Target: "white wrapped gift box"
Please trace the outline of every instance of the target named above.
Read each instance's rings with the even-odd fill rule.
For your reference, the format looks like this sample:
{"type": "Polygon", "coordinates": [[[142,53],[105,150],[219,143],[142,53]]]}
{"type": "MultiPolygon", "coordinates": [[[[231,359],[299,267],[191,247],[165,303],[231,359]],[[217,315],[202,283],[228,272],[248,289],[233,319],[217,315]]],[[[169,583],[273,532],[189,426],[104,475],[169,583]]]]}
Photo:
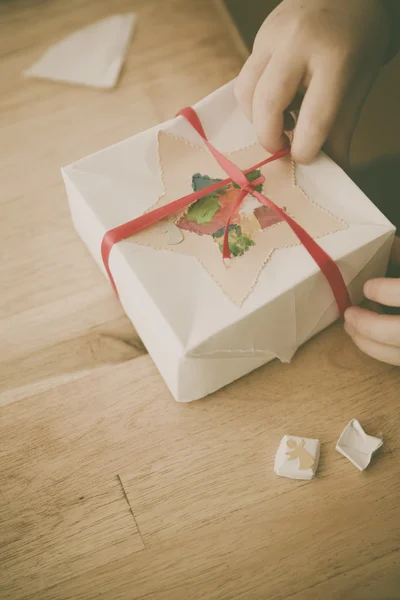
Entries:
{"type": "MultiPolygon", "coordinates": [[[[116,244],[112,249],[109,264],[123,308],[132,322],[176,400],[186,402],[201,398],[277,357],[282,361],[289,362],[298,347],[338,318],[338,310],[328,283],[307,251],[300,244],[275,250],[241,303],[234,303],[196,257],[138,244],[133,237],[116,244]]],[[[166,132],[197,146],[202,144],[197,134],[182,117],[178,117],[69,165],[62,170],[74,226],[99,266],[105,271],[101,255],[102,240],[106,232],[150,210],[165,191],[157,153],[159,132],[166,132]]],[[[343,221],[348,227],[319,238],[318,243],[338,264],[354,304],[361,302],[363,285],[368,278],[384,275],[395,229],[338,166],[322,154],[311,166],[296,166],[296,181],[311,201],[343,221]]],[[[231,82],[201,101],[194,107],[212,144],[225,154],[256,143],[255,130],[237,106],[231,82]]],[[[215,162],[215,171],[207,175],[223,178],[227,177],[215,162]]],[[[189,181],[181,185],[184,195],[191,192],[189,181]]],[[[216,260],[222,260],[218,249],[216,260]]]]}

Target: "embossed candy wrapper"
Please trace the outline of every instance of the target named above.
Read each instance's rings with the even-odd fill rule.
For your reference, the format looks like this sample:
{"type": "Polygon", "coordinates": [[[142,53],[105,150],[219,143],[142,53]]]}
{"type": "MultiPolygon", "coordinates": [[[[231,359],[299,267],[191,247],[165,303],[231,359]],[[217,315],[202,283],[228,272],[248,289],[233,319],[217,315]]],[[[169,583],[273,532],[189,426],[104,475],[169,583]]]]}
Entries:
{"type": "Polygon", "coordinates": [[[102,240],[107,232],[144,214],[160,208],[193,192],[197,192],[197,201],[111,246],[108,268],[123,307],[139,334],[176,400],[189,401],[203,397],[275,358],[288,363],[300,345],[338,318],[339,312],[330,284],[285,220],[291,216],[337,264],[354,303],[361,302],[363,283],[371,277],[384,275],[395,229],[338,166],[323,154],[309,167],[294,165],[289,155],[254,169],[269,155],[258,145],[254,129],[236,105],[232,81],[194,106],[210,143],[246,173],[254,188],[281,208],[280,214],[248,194],[232,214],[240,190],[233,184],[198,134],[182,115],[63,168],[63,173],[74,226],[96,261],[107,275],[101,252],[102,240]],[[226,222],[231,214],[227,236],[230,258],[228,267],[222,256],[226,222]]]}

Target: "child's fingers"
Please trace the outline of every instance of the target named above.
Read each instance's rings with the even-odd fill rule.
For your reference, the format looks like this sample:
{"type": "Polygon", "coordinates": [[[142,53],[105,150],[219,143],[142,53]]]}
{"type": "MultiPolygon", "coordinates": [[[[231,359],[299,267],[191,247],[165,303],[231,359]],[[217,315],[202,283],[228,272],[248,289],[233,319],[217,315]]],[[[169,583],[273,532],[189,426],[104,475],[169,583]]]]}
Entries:
{"type": "Polygon", "coordinates": [[[345,328],[348,334],[352,336],[357,335],[376,342],[396,347],[400,349],[400,316],[394,316],[374,313],[370,311],[361,308],[353,307],[346,311],[345,316],[345,328]]]}
{"type": "Polygon", "coordinates": [[[367,281],[364,287],[364,293],[367,298],[371,300],[390,307],[400,307],[400,278],[378,278],[367,281]]]}
{"type": "Polygon", "coordinates": [[[252,121],[253,116],[252,112],[254,92],[258,81],[268,64],[270,57],[268,53],[253,52],[247,60],[242,69],[235,83],[235,93],[237,101],[248,119],[252,121]]]}
{"type": "Polygon", "coordinates": [[[284,112],[290,106],[303,79],[305,68],[304,62],[300,60],[296,61],[292,55],[285,57],[276,52],[271,58],[256,86],[253,99],[253,121],[257,135],[262,146],[272,153],[279,151],[285,145],[286,141],[284,134],[284,112]]]}
{"type": "Polygon", "coordinates": [[[334,123],[347,87],[347,78],[341,70],[330,69],[328,64],[314,72],[302,103],[296,128],[292,148],[292,153],[295,160],[300,163],[307,163],[312,161],[317,155],[325,142],[334,123]]]}
{"type": "Polygon", "coordinates": [[[351,336],[353,341],[361,351],[375,359],[385,363],[397,366],[400,366],[400,348],[383,344],[363,337],[357,334],[351,336]]]}

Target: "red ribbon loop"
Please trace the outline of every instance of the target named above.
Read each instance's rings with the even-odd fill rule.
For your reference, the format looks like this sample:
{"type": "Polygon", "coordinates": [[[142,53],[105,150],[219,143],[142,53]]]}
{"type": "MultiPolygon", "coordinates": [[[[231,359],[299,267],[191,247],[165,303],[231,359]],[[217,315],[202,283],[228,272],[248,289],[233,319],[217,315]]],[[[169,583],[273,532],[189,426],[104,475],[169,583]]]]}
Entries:
{"type": "Polygon", "coordinates": [[[186,107],[178,113],[185,118],[201,137],[207,147],[218,163],[228,176],[226,180],[220,181],[198,191],[192,193],[108,231],[103,238],[101,248],[102,259],[107,273],[117,294],[114,280],[109,267],[109,257],[113,245],[135,234],[162,219],[182,210],[200,198],[213,192],[225,185],[234,182],[239,186],[240,191],[234,203],[225,227],[223,246],[223,258],[230,258],[230,253],[228,235],[231,221],[246,196],[251,193],[259,202],[272,209],[289,225],[300,241],[317,264],[330,285],[341,317],[351,304],[350,296],[340,270],[334,261],[300,225],[271,200],[256,190],[256,186],[264,182],[265,178],[261,176],[251,183],[245,175],[263,166],[288,154],[291,150],[287,147],[250,168],[243,171],[214,147],[208,140],[203,127],[197,114],[192,107],[186,107]]]}

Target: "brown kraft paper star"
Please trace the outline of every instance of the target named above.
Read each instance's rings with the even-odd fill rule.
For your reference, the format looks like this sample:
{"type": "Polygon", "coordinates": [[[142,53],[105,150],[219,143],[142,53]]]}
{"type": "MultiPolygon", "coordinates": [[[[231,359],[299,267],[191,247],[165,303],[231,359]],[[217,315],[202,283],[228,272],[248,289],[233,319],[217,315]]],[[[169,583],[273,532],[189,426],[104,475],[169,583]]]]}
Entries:
{"type": "MultiPolygon", "coordinates": [[[[247,195],[234,217],[229,232],[229,242],[232,258],[228,267],[224,264],[221,251],[226,218],[239,190],[231,184],[198,200],[184,211],[150,227],[129,238],[132,242],[161,250],[166,250],[195,257],[232,301],[240,307],[256,283],[260,272],[275,250],[301,244],[289,226],[276,215],[273,210],[263,206],[254,197],[247,195]]],[[[194,145],[183,139],[161,131],[158,136],[159,163],[165,192],[149,210],[154,210],[207,185],[227,177],[211,154],[203,147],[194,145]]],[[[295,166],[289,154],[260,168],[258,172],[250,175],[255,180],[260,173],[265,177],[261,192],[283,209],[303,227],[314,239],[348,228],[345,223],[311,201],[295,182],[295,166]]],[[[242,149],[226,154],[242,171],[249,168],[266,158],[266,151],[256,143],[242,149]]]]}

